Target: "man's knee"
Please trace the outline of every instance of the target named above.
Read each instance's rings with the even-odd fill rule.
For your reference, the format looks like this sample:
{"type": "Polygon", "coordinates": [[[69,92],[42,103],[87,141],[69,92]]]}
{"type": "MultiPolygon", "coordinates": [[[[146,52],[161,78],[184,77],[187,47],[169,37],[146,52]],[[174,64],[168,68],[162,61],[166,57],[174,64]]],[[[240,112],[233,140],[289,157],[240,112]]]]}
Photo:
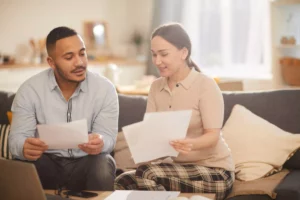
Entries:
{"type": "Polygon", "coordinates": [[[110,154],[100,154],[95,156],[89,155],[88,158],[89,162],[89,167],[87,181],[87,186],[89,189],[100,190],[113,190],[113,185],[116,174],[116,167],[114,159],[112,158],[110,154]]]}
{"type": "Polygon", "coordinates": [[[42,154],[42,155],[40,158],[35,161],[26,161],[34,164],[38,174],[41,182],[44,189],[56,189],[58,184],[62,184],[63,181],[62,181],[61,177],[63,176],[62,172],[61,167],[58,163],[58,161],[56,160],[51,159],[50,155],[46,154],[42,154]]]}
{"type": "Polygon", "coordinates": [[[93,155],[95,156],[89,155],[90,162],[91,171],[92,171],[96,174],[114,174],[115,176],[116,169],[116,165],[114,160],[111,156],[110,154],[99,154],[97,155],[93,155]]]}

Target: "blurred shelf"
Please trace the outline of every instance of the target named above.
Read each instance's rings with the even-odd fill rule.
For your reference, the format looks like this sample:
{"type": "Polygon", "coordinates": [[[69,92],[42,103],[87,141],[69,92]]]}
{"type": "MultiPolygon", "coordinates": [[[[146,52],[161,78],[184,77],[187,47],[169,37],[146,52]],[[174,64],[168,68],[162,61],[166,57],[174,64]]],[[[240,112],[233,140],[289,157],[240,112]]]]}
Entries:
{"type": "Polygon", "coordinates": [[[300,49],[300,44],[292,45],[286,44],[288,45],[278,45],[277,48],[282,49],[300,49]]]}
{"type": "Polygon", "coordinates": [[[300,4],[300,0],[273,0],[273,1],[271,0],[271,3],[276,6],[286,6],[291,5],[300,4]]]}
{"type": "Polygon", "coordinates": [[[142,95],[147,96],[150,90],[150,85],[146,87],[142,88],[138,88],[134,85],[128,85],[122,86],[118,85],[120,86],[116,86],[117,91],[119,94],[132,95],[142,95]]]}
{"type": "MultiPolygon", "coordinates": [[[[143,87],[137,87],[134,85],[120,85],[116,86],[117,91],[119,94],[132,95],[142,95],[147,96],[150,90],[150,85],[143,87]]],[[[241,81],[220,81],[217,83],[221,91],[243,91],[243,82],[241,81]]]]}

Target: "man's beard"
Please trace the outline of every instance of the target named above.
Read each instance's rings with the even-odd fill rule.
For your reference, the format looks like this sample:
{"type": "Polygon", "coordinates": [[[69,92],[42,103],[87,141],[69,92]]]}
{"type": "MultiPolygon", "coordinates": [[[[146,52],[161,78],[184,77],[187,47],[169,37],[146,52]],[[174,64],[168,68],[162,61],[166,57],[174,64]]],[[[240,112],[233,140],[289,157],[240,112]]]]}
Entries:
{"type": "MultiPolygon", "coordinates": [[[[85,78],[79,81],[75,80],[68,79],[61,67],[57,64],[55,62],[55,65],[57,72],[61,79],[63,79],[65,81],[73,83],[80,83],[85,80],[85,78]]],[[[76,67],[73,71],[72,69],[71,73],[76,70],[80,68],[85,68],[82,66],[78,66],[80,67],[76,67]]]]}

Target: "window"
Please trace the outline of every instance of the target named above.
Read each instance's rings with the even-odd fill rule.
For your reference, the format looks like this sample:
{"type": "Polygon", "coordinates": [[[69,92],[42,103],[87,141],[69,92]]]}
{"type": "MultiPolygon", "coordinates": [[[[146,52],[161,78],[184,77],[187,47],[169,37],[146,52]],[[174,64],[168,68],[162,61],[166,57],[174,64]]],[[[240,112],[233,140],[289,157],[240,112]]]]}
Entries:
{"type": "Polygon", "coordinates": [[[269,0],[190,0],[184,2],[182,13],[182,22],[191,37],[193,47],[192,52],[192,58],[200,67],[204,72],[226,77],[248,77],[270,76],[270,54],[271,50],[270,31],[269,4],[269,0]]]}

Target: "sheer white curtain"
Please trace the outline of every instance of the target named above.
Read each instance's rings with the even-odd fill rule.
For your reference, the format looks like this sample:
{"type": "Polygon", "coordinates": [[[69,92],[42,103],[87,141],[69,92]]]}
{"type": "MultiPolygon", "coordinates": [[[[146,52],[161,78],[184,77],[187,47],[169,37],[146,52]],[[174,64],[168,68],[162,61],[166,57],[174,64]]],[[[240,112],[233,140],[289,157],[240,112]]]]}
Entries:
{"type": "Polygon", "coordinates": [[[187,30],[192,40],[193,48],[192,57],[202,70],[213,75],[217,75],[225,77],[258,77],[270,74],[270,25],[269,0],[188,0],[183,3],[182,17],[181,21],[187,30]]]}

